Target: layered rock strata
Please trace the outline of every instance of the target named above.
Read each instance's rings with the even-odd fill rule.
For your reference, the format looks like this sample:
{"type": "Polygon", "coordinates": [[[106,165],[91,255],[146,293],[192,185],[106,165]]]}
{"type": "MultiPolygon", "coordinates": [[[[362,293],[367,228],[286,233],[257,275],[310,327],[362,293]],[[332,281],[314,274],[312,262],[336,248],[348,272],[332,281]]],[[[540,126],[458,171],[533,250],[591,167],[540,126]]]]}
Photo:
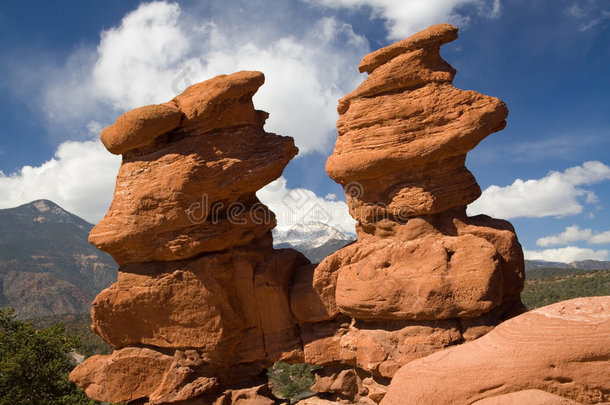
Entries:
{"type": "Polygon", "coordinates": [[[451,86],[455,72],[439,55],[440,46],[457,38],[457,28],[440,24],[364,57],[360,69],[370,75],[356,90],[339,101],[338,140],[326,166],[329,176],[345,187],[349,209],[357,224],[358,240],[314,265],[294,250],[273,250],[270,230],[275,226],[274,215],[256,198],[255,191],[277,178],[297,151],[292,139],[264,132],[265,112],[255,110],[251,98],[264,81],[260,72],[240,72],[196,84],[168,103],[131,110],[100,135],[108,150],[123,156],[110,211],[91,232],[90,242],[114,256],[120,265],[118,281],[98,296],[92,306],[93,330],[117,349],[111,356],[94,356],[73,371],[70,377],[91,397],[101,401],[158,404],[270,404],[278,401],[267,390],[265,368],[277,360],[321,365],[314,388],[325,399],[350,403],[380,403],[391,379],[407,362],[484,335],[500,322],[523,311],[519,295],[523,285],[523,254],[511,224],[485,216],[467,217],[464,208],[481,194],[475,180],[464,166],[466,153],[486,136],[504,127],[507,109],[500,100],[451,86]]]}
{"type": "Polygon", "coordinates": [[[263,73],[242,71],[231,75],[223,75],[192,86],[168,103],[143,107],[127,112],[101,134],[102,141],[109,151],[123,156],[111,207],[107,214],[91,231],[90,242],[113,256],[120,265],[118,281],[98,295],[92,305],[93,330],[118,350],[108,356],[94,356],[72,371],[71,378],[93,399],[112,402],[180,403],[197,397],[200,403],[276,403],[266,386],[265,368],[279,360],[303,361],[302,345],[296,322],[290,311],[289,294],[295,268],[310,263],[300,253],[290,250],[273,250],[270,230],[275,226],[275,216],[256,197],[255,192],[280,176],[285,166],[298,153],[292,138],[266,133],[262,127],[268,114],[254,109],[251,97],[264,82],[263,73]]]}
{"type": "Polygon", "coordinates": [[[263,83],[265,77],[259,72],[239,72],[228,76],[218,76],[205,82],[191,86],[169,103],[143,107],[127,112],[101,134],[102,142],[112,153],[123,153],[123,160],[117,179],[114,197],[108,213],[90,232],[90,242],[112,255],[120,265],[153,261],[171,261],[189,258],[199,254],[222,251],[239,245],[244,246],[261,237],[275,226],[273,215],[255,196],[256,191],[280,176],[285,166],[298,153],[292,138],[266,133],[262,128],[268,114],[253,108],[252,96],[263,83]]]}
{"type": "Polygon", "coordinates": [[[466,154],[488,135],[504,128],[508,110],[499,99],[455,88],[451,84],[456,71],[440,57],[440,46],[457,38],[457,28],[444,24],[431,27],[411,37],[365,56],[359,69],[369,75],[353,92],[339,100],[338,139],[326,165],[329,176],[344,187],[351,215],[357,220],[357,241],[298,273],[292,293],[292,311],[300,322],[306,362],[325,366],[313,388],[328,398],[366,403],[379,401],[390,378],[406,363],[444,348],[478,338],[502,321],[523,311],[519,295],[523,287],[524,265],[522,250],[513,228],[508,222],[483,216],[467,217],[465,207],[481,194],[473,175],[464,166],[466,154]],[[346,381],[353,381],[347,389],[346,381]]]}

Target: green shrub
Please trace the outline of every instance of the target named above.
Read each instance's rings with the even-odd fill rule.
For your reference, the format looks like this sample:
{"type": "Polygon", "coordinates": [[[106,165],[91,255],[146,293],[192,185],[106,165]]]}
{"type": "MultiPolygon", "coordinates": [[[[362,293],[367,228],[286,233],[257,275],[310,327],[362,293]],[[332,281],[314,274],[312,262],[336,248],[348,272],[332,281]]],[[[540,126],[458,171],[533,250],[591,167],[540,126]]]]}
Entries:
{"type": "Polygon", "coordinates": [[[76,336],[66,334],[62,324],[56,324],[44,329],[37,330],[32,323],[17,320],[12,309],[0,309],[0,405],[89,405],[94,404],[79,388],[68,380],[68,374],[75,367],[69,353],[80,344],[76,336]]]}
{"type": "Polygon", "coordinates": [[[30,320],[37,329],[45,328],[57,323],[63,324],[67,333],[78,336],[81,344],[75,349],[78,353],[83,355],[87,358],[93,355],[100,354],[110,354],[114,349],[91,330],[91,319],[90,314],[86,314],[69,314],[55,315],[31,319],[30,320]]]}
{"type": "Polygon", "coordinates": [[[562,269],[562,271],[549,271],[553,269],[545,269],[545,271],[526,273],[526,284],[521,296],[524,303],[528,309],[532,309],[551,304],[557,302],[578,297],[599,296],[610,295],[610,270],[598,270],[590,271],[568,272],[562,269]]]}
{"type": "Polygon", "coordinates": [[[320,367],[313,366],[303,363],[291,365],[281,362],[276,362],[273,367],[268,368],[268,374],[270,385],[274,394],[280,398],[290,400],[292,404],[299,399],[308,396],[313,393],[308,389],[315,383],[314,371],[320,367]]]}

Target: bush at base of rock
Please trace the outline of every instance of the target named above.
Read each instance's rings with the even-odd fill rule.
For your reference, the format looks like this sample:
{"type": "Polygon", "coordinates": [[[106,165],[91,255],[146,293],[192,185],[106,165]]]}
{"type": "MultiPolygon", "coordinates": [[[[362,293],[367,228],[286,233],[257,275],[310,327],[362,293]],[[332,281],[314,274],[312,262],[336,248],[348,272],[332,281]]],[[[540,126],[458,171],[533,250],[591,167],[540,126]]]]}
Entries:
{"type": "Polygon", "coordinates": [[[68,382],[67,375],[75,365],[71,353],[79,344],[78,338],[72,335],[66,335],[65,330],[62,325],[58,323],[43,329],[36,329],[32,323],[17,320],[12,309],[6,308],[0,308],[0,405],[25,404],[94,405],[75,384],[68,382]]]}
{"type": "Polygon", "coordinates": [[[293,403],[300,399],[315,394],[309,389],[315,382],[314,371],[320,368],[319,366],[312,366],[305,363],[294,364],[292,365],[282,362],[276,362],[273,367],[268,368],[269,383],[273,392],[277,397],[289,400],[293,403]]]}

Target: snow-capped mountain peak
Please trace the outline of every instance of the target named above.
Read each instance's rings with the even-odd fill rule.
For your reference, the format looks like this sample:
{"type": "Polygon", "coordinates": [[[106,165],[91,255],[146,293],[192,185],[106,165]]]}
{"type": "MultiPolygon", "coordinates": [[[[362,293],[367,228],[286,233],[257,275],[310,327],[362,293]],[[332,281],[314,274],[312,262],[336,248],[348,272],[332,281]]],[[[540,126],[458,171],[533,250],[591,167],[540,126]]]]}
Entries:
{"type": "Polygon", "coordinates": [[[344,233],[329,225],[319,222],[312,222],[303,224],[295,224],[288,228],[277,228],[273,230],[274,245],[278,245],[284,243],[296,246],[301,246],[310,249],[321,246],[331,240],[341,240],[350,241],[355,239],[354,235],[344,233]]]}

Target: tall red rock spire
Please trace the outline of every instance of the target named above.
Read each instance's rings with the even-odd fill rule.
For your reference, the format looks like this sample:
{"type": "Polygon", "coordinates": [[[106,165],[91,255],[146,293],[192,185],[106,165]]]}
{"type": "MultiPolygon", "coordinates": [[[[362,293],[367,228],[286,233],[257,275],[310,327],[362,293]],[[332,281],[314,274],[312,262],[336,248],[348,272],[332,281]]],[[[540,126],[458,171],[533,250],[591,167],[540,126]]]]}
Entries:
{"type": "MultiPolygon", "coordinates": [[[[505,127],[508,109],[500,99],[453,87],[452,82],[456,71],[440,57],[440,46],[457,38],[457,28],[447,23],[430,27],[408,38],[364,56],[359,69],[369,75],[353,92],[339,100],[338,139],[325,167],[329,176],[344,187],[351,215],[358,221],[356,242],[332,254],[311,270],[311,292],[301,284],[293,295],[293,308],[301,323],[325,322],[329,332],[324,337],[313,324],[311,335],[304,335],[306,361],[333,368],[332,372],[321,373],[314,389],[320,392],[334,392],[340,399],[342,394],[333,389],[352,366],[361,387],[369,374],[378,385],[408,362],[446,347],[479,337],[507,318],[524,311],[519,295],[523,287],[524,265],[522,250],[513,228],[508,222],[483,216],[467,217],[465,207],[481,194],[473,175],[465,168],[466,153],[487,136],[505,127]],[[299,307],[317,301],[315,311],[304,311],[299,307]]],[[[378,393],[379,389],[369,381],[369,391],[378,393]]]]}
{"type": "Polygon", "coordinates": [[[301,341],[289,305],[289,291],[294,269],[309,262],[303,255],[289,249],[273,250],[270,230],[275,226],[275,216],[256,197],[255,192],[280,176],[285,166],[298,153],[292,138],[264,132],[263,126],[269,114],[254,109],[252,97],[264,81],[263,73],[242,71],[229,75],[222,75],[192,86],[168,103],[143,107],[127,112],[101,134],[102,141],[110,152],[123,156],[109,213],[90,232],[90,242],[113,256],[120,266],[117,282],[99,294],[92,305],[93,330],[117,350],[109,356],[93,356],[73,371],[71,377],[90,397],[101,401],[120,402],[145,399],[149,404],[174,403],[196,397],[203,401],[236,401],[240,398],[258,399],[260,404],[274,404],[267,396],[265,370],[277,360],[302,361],[301,341]]]}

